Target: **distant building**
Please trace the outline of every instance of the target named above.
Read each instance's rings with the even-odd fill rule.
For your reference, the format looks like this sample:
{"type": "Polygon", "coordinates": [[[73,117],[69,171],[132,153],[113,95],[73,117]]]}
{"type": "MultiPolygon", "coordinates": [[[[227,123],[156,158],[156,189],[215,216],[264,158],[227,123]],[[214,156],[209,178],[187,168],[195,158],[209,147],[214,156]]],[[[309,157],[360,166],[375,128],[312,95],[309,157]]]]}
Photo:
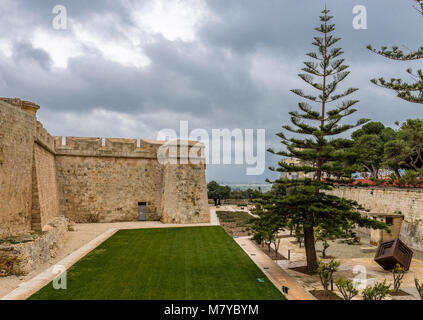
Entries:
{"type": "MultiPolygon", "coordinates": [[[[308,173],[299,171],[301,172],[283,172],[281,176],[282,179],[296,180],[297,179],[313,179],[315,176],[315,172],[308,172],[308,173]]],[[[290,166],[300,166],[305,165],[307,164],[303,161],[299,159],[292,157],[291,157],[284,159],[282,162],[290,166]]],[[[329,177],[328,173],[322,172],[322,178],[324,179],[329,177]]]]}

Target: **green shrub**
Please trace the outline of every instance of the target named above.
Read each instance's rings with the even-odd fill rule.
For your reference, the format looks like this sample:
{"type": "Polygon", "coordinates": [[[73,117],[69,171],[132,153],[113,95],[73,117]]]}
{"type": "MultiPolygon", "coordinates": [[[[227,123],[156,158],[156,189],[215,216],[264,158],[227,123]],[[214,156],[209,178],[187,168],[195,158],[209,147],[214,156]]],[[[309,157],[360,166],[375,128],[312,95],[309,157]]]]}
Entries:
{"type": "Polygon", "coordinates": [[[402,282],[402,280],[407,270],[399,265],[397,263],[392,272],[393,273],[394,283],[394,293],[398,293],[399,290],[402,282]]]}
{"type": "Polygon", "coordinates": [[[355,288],[352,281],[348,279],[341,279],[341,278],[336,281],[336,286],[341,293],[345,301],[346,300],[350,300],[354,297],[358,295],[359,291],[355,288]]]}
{"type": "Polygon", "coordinates": [[[340,266],[340,262],[339,261],[335,261],[335,259],[331,259],[330,263],[326,263],[322,261],[318,261],[318,267],[317,271],[319,275],[320,279],[326,295],[328,294],[328,288],[331,280],[333,276],[333,273],[337,271],[339,266],[340,266]]]}
{"type": "Polygon", "coordinates": [[[418,292],[420,296],[421,300],[423,300],[423,283],[421,284],[420,284],[418,279],[415,279],[415,285],[418,292]]]}
{"type": "Polygon", "coordinates": [[[378,282],[373,285],[375,286],[370,287],[370,286],[363,290],[363,300],[383,300],[390,292],[390,288],[391,286],[386,284],[386,280],[382,281],[384,282],[378,282]]]}

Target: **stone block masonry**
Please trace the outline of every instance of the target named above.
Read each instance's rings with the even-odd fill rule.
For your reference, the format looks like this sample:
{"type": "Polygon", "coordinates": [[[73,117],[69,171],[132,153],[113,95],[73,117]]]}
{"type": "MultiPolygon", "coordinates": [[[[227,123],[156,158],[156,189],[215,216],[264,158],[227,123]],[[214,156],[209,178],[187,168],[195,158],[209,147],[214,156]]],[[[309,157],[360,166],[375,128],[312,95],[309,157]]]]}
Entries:
{"type": "Polygon", "coordinates": [[[0,238],[24,234],[31,230],[31,210],[32,188],[32,175],[34,142],[34,138],[36,122],[35,115],[24,110],[22,102],[16,100],[12,105],[0,100],[0,238]]]}
{"type": "Polygon", "coordinates": [[[68,221],[63,217],[55,217],[48,225],[44,226],[45,231],[41,233],[32,233],[29,235],[7,240],[0,241],[0,277],[12,275],[24,275],[29,273],[37,267],[55,257],[62,246],[66,238],[66,234],[68,230],[68,221]]]}
{"type": "Polygon", "coordinates": [[[339,187],[329,192],[340,197],[356,201],[371,213],[384,214],[392,214],[401,213],[404,217],[400,232],[400,239],[409,246],[423,252],[423,190],[418,188],[392,188],[370,187],[339,187]]]}
{"type": "Polygon", "coordinates": [[[138,202],[147,202],[147,220],[161,220],[160,205],[162,189],[162,169],[159,162],[147,159],[141,159],[106,157],[57,156],[57,175],[61,190],[61,211],[72,220],[79,223],[133,221],[138,220],[138,202]]]}
{"type": "Polygon", "coordinates": [[[161,164],[158,159],[158,151],[166,141],[141,140],[138,147],[138,141],[134,139],[66,137],[66,143],[62,144],[62,137],[52,137],[37,119],[35,114],[40,107],[33,103],[18,99],[0,98],[0,239],[21,236],[33,231],[45,231],[50,222],[60,215],[79,223],[96,222],[137,221],[140,204],[146,206],[146,220],[160,220],[167,223],[207,223],[210,219],[206,187],[204,158],[201,157],[204,146],[193,142],[188,143],[190,151],[198,149],[198,163],[161,164]]]}

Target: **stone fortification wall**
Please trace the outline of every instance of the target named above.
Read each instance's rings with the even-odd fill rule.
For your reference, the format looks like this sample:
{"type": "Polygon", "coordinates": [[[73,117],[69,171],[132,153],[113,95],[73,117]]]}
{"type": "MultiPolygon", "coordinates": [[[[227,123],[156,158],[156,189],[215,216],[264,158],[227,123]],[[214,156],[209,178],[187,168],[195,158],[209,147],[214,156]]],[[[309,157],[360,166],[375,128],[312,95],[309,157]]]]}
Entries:
{"type": "Polygon", "coordinates": [[[368,187],[339,187],[329,192],[337,196],[356,201],[372,213],[383,213],[390,214],[401,213],[404,217],[400,233],[400,237],[406,244],[415,249],[423,251],[423,190],[415,188],[414,189],[390,188],[368,187]]]}
{"type": "Polygon", "coordinates": [[[146,220],[161,220],[167,223],[196,223],[209,222],[210,216],[207,198],[204,158],[204,146],[191,141],[187,143],[190,159],[186,163],[178,161],[188,157],[180,152],[182,141],[171,142],[147,140],[141,140],[139,146],[137,140],[132,139],[67,137],[64,145],[61,137],[52,137],[37,119],[36,113],[40,106],[18,99],[0,98],[0,276],[12,274],[25,274],[54,255],[62,244],[67,230],[68,218],[76,222],[97,222],[136,221],[146,206],[146,220]],[[175,159],[178,164],[172,164],[175,159]]]}
{"type": "Polygon", "coordinates": [[[34,137],[35,125],[35,115],[24,110],[20,101],[15,100],[13,105],[0,100],[0,238],[23,234],[31,230],[31,225],[32,174],[34,137]]]}
{"type": "Polygon", "coordinates": [[[64,144],[63,137],[52,137],[36,118],[36,113],[39,107],[33,103],[18,99],[0,98],[0,228],[0,238],[13,237],[33,231],[42,231],[56,217],[61,214],[77,222],[99,222],[134,221],[138,219],[139,207],[146,203],[147,220],[160,220],[173,223],[197,223],[209,221],[205,175],[204,154],[204,146],[192,141],[178,141],[169,143],[165,141],[141,140],[139,144],[136,139],[66,137],[64,144]],[[172,164],[174,160],[187,159],[189,154],[189,161],[172,164]],[[182,154],[181,146],[187,144],[187,154],[182,154]]]}
{"type": "Polygon", "coordinates": [[[210,213],[208,203],[206,181],[204,170],[204,164],[189,164],[185,165],[177,164],[167,164],[164,169],[163,182],[162,221],[166,223],[201,223],[210,222],[210,213]]]}
{"type": "Polygon", "coordinates": [[[55,155],[36,142],[34,145],[34,158],[33,181],[33,191],[32,216],[31,221],[33,230],[43,231],[46,225],[60,214],[59,201],[59,189],[56,176],[56,162],[55,155]]]}
{"type": "MultiPolygon", "coordinates": [[[[204,160],[201,156],[204,146],[197,147],[190,143],[187,152],[196,154],[196,159],[201,164],[181,163],[175,166],[165,161],[171,159],[173,155],[165,151],[161,155],[166,160],[162,163],[158,161],[159,148],[164,145],[164,141],[141,140],[139,147],[136,139],[123,139],[109,138],[104,140],[100,138],[66,137],[66,143],[62,144],[62,137],[55,137],[55,144],[58,182],[61,187],[60,202],[62,213],[76,222],[98,222],[131,221],[138,220],[138,204],[146,202],[147,208],[147,220],[161,220],[167,223],[196,223],[209,221],[209,211],[207,201],[204,160]]],[[[175,149],[179,155],[180,150],[177,145],[175,149]]]]}

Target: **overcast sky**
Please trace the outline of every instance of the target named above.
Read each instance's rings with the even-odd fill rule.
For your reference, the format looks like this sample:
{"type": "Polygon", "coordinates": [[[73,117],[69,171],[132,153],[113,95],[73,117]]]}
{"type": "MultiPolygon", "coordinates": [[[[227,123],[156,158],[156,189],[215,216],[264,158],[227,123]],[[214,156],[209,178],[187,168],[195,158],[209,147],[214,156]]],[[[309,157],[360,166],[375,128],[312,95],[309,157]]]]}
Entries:
{"type": "MultiPolygon", "coordinates": [[[[353,119],[365,117],[391,125],[395,122],[423,116],[421,106],[401,101],[393,93],[374,86],[369,81],[372,77],[407,75],[405,71],[408,67],[422,67],[417,63],[391,62],[369,52],[365,46],[397,45],[415,49],[423,44],[423,19],[413,8],[412,0],[211,0],[53,0],[0,0],[0,96],[17,97],[35,102],[41,106],[38,117],[51,134],[61,136],[121,137],[155,139],[159,130],[166,128],[179,129],[179,120],[188,120],[190,128],[219,129],[249,128],[266,129],[266,146],[277,148],[280,144],[274,134],[279,131],[280,126],[289,122],[288,111],[295,109],[299,99],[288,90],[295,88],[306,88],[296,76],[306,59],[305,54],[312,50],[313,28],[319,25],[318,15],[326,3],[334,16],[337,27],[336,34],[344,39],[338,44],[344,48],[346,61],[352,73],[344,85],[361,88],[354,98],[361,100],[353,119]],[[353,15],[352,10],[355,5],[365,5],[368,12],[368,30],[356,30],[352,27],[353,15]],[[67,10],[67,30],[55,30],[51,24],[55,16],[52,11],[56,5],[64,5],[67,10]]],[[[207,175],[209,180],[240,182],[263,182],[266,177],[275,177],[267,171],[263,176],[246,176],[244,166],[208,166],[207,175]]],[[[274,165],[278,159],[267,155],[267,165],[274,165]]]]}

